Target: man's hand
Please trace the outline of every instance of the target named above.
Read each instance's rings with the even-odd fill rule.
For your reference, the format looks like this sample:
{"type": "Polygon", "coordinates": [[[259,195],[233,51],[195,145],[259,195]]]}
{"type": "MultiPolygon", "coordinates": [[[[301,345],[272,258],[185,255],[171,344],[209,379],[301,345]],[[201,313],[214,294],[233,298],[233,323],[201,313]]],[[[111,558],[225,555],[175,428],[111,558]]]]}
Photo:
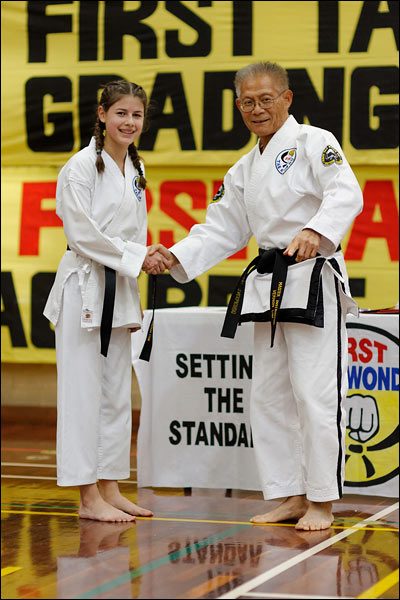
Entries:
{"type": "Polygon", "coordinates": [[[297,250],[296,262],[300,262],[316,256],[319,249],[321,234],[311,229],[306,228],[299,232],[287,247],[283,253],[285,255],[292,257],[297,250]]]}
{"type": "Polygon", "coordinates": [[[148,274],[156,274],[163,273],[166,269],[170,269],[174,264],[177,264],[177,260],[170,251],[161,244],[155,244],[147,247],[147,254],[142,266],[142,269],[148,274]]]}

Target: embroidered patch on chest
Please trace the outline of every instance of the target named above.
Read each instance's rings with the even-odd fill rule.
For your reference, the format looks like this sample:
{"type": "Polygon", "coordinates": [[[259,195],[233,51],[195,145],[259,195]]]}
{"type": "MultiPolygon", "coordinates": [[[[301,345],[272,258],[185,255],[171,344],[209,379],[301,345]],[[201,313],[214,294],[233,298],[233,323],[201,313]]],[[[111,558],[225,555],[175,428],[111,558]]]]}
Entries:
{"type": "Polygon", "coordinates": [[[275,165],[278,172],[283,175],[290,167],[296,160],[297,152],[296,148],[291,148],[280,152],[277,156],[275,160],[275,165]]]}
{"type": "Polygon", "coordinates": [[[215,195],[211,201],[211,203],[213,203],[217,202],[223,198],[225,191],[224,184],[222,184],[215,195]]]}
{"type": "Polygon", "coordinates": [[[335,163],[339,165],[343,163],[343,161],[342,157],[338,151],[333,147],[329,145],[324,148],[324,149],[321,156],[321,160],[323,165],[325,166],[329,166],[335,163]]]}
{"type": "Polygon", "coordinates": [[[136,197],[139,202],[142,200],[142,190],[139,185],[139,176],[135,176],[132,181],[132,183],[133,191],[136,197]]]}

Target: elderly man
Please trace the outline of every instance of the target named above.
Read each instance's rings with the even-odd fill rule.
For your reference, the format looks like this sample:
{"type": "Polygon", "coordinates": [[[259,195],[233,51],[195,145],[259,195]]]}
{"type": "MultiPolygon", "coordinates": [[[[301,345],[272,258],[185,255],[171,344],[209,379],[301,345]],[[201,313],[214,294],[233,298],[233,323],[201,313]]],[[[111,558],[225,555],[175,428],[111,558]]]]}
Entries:
{"type": "Polygon", "coordinates": [[[238,323],[254,320],[254,365],[250,409],[255,452],[263,494],[266,500],[280,499],[280,503],[270,511],[250,518],[253,523],[277,522],[296,518],[296,529],[317,530],[329,528],[333,521],[332,502],[342,496],[345,449],[345,417],[342,403],[347,391],[347,340],[345,322],[346,314],[358,312],[350,293],[345,265],[340,243],[355,217],[362,209],[362,192],[337,140],[329,131],[299,123],[289,113],[293,97],[286,70],[275,63],[259,62],[240,69],[235,78],[236,104],[248,129],[258,136],[257,144],[227,172],[223,184],[208,208],[205,223],[194,226],[187,237],[170,248],[172,276],[181,283],[190,281],[247,245],[253,235],[261,251],[245,271],[232,295],[222,334],[233,338],[238,323]]]}

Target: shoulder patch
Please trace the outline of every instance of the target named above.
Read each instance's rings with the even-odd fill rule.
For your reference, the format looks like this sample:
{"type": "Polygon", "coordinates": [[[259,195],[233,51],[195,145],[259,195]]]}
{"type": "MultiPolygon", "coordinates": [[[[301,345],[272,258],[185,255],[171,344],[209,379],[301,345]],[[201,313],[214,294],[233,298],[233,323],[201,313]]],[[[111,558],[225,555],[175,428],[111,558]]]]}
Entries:
{"type": "Polygon", "coordinates": [[[133,191],[135,195],[137,200],[140,202],[142,199],[142,189],[139,185],[139,176],[135,176],[132,181],[132,185],[133,191]]]}
{"type": "Polygon", "coordinates": [[[275,160],[275,165],[278,172],[283,175],[292,165],[295,162],[297,154],[297,148],[289,148],[291,149],[286,149],[280,152],[277,156],[275,160]]]}
{"type": "Polygon", "coordinates": [[[225,191],[224,184],[222,184],[215,195],[211,201],[211,203],[215,203],[222,199],[222,198],[224,195],[225,191]]]}
{"type": "Polygon", "coordinates": [[[321,160],[323,165],[325,166],[329,166],[335,163],[339,165],[343,163],[343,161],[342,157],[338,151],[333,147],[329,145],[324,148],[324,149],[321,156],[321,160]]]}

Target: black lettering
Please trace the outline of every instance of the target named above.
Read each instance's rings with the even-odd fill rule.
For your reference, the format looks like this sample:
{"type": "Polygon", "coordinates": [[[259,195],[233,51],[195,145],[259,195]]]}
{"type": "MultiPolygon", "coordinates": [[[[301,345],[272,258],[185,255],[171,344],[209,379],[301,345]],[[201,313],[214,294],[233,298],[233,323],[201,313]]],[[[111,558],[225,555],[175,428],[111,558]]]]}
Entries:
{"type": "Polygon", "coordinates": [[[169,438],[170,443],[174,445],[178,445],[181,441],[180,424],[178,421],[175,420],[170,422],[170,432],[173,434],[169,438]]]}
{"type": "Polygon", "coordinates": [[[182,78],[180,73],[158,73],[156,78],[150,99],[150,103],[154,108],[151,117],[149,129],[141,134],[139,150],[153,150],[159,130],[164,129],[176,129],[178,133],[182,150],[195,150],[196,147],[183,85],[182,78]],[[167,98],[171,99],[173,110],[172,114],[163,112],[167,98]]]}
{"type": "Polygon", "coordinates": [[[349,278],[349,285],[352,297],[365,297],[366,287],[366,279],[364,278],[349,278]]]}
{"type": "Polygon", "coordinates": [[[253,22],[253,1],[233,1],[233,56],[250,55],[253,53],[252,46],[253,30],[252,26],[253,22]]]}
{"type": "MultiPolygon", "coordinates": [[[[212,377],[212,363],[214,359],[215,361],[216,355],[214,354],[203,354],[203,359],[206,361],[207,365],[207,377],[212,377]]],[[[209,306],[212,306],[212,304],[208,303],[209,306]]]]}
{"type": "Polygon", "coordinates": [[[246,356],[242,355],[239,355],[239,379],[244,379],[244,377],[245,373],[248,379],[252,379],[252,368],[253,356],[251,355],[248,356],[248,361],[246,361],[246,356]]]}
{"type": "Polygon", "coordinates": [[[20,312],[15,289],[12,274],[11,272],[1,272],[1,291],[2,305],[4,308],[1,312],[1,325],[9,328],[12,347],[27,347],[27,343],[20,312]]]}
{"type": "MultiPolygon", "coordinates": [[[[186,45],[179,41],[179,34],[178,30],[166,30],[166,54],[171,57],[187,57],[206,56],[210,54],[211,48],[211,26],[203,20],[179,1],[166,1],[165,6],[168,11],[197,32],[198,36],[197,41],[190,45],[186,45]]],[[[208,6],[212,3],[207,3],[208,6]]]]}
{"type": "Polygon", "coordinates": [[[124,1],[114,0],[105,2],[104,37],[104,56],[105,60],[119,60],[123,59],[123,35],[130,35],[134,37],[139,41],[141,49],[140,58],[145,59],[157,58],[157,38],[153,29],[148,25],[142,23],[141,21],[154,13],[157,7],[158,2],[154,0],[147,0],[139,3],[139,7],[135,10],[124,10],[124,1]]]}
{"type": "Polygon", "coordinates": [[[230,150],[239,149],[246,145],[250,138],[251,134],[244,124],[241,116],[235,105],[235,92],[233,83],[235,71],[227,71],[225,72],[205,72],[204,79],[203,118],[203,137],[202,144],[203,150],[230,150]],[[231,105],[232,125],[230,129],[226,130],[223,129],[223,98],[225,89],[229,91],[232,101],[231,105]]]}
{"type": "Polygon", "coordinates": [[[201,364],[201,354],[190,354],[190,376],[194,378],[200,378],[202,377],[201,364]]]}
{"type": "Polygon", "coordinates": [[[389,10],[385,12],[379,12],[381,1],[369,0],[363,2],[359,20],[349,52],[367,52],[371,37],[374,29],[385,28],[392,29],[396,44],[397,50],[399,50],[399,31],[398,27],[399,19],[399,5],[398,1],[389,1],[386,3],[389,10]]]}
{"type": "Polygon", "coordinates": [[[61,2],[57,1],[30,1],[27,3],[28,19],[28,62],[32,63],[39,62],[46,62],[47,58],[46,43],[47,35],[54,33],[65,33],[72,32],[72,15],[46,15],[46,6],[65,4],[73,4],[72,1],[61,2]]]}
{"type": "Polygon", "coordinates": [[[98,57],[98,19],[99,1],[92,1],[90,2],[79,2],[79,61],[97,61],[98,57]]]}
{"type": "Polygon", "coordinates": [[[249,443],[247,434],[246,425],[243,423],[241,423],[239,428],[238,443],[237,445],[239,446],[243,445],[245,447],[249,447],[249,443]]]}
{"type": "Polygon", "coordinates": [[[221,423],[210,422],[210,445],[214,447],[216,441],[218,446],[223,446],[223,424],[221,423]]]}
{"type": "Polygon", "coordinates": [[[198,428],[195,444],[195,445],[199,445],[202,443],[208,446],[209,444],[208,440],[207,435],[206,427],[204,422],[200,422],[198,428]]]}
{"type": "Polygon", "coordinates": [[[74,144],[72,112],[50,112],[44,116],[44,97],[49,94],[55,102],[72,102],[72,88],[71,81],[66,77],[35,77],[28,80],[25,86],[26,120],[27,143],[30,149],[36,152],[70,152],[73,148],[74,144]],[[53,131],[48,136],[45,132],[45,117],[48,123],[53,123],[53,131]]]}
{"type": "Polygon", "coordinates": [[[197,424],[193,421],[183,421],[182,424],[182,426],[186,428],[187,432],[187,445],[191,445],[192,443],[192,430],[195,426],[197,424]]]}
{"type": "Polygon", "coordinates": [[[324,0],[318,2],[318,53],[325,53],[338,52],[339,48],[339,1],[324,0]]]}
{"type": "Polygon", "coordinates": [[[232,412],[235,413],[243,413],[243,405],[242,407],[243,399],[243,389],[241,388],[233,388],[233,393],[232,412]]]}
{"type": "Polygon", "coordinates": [[[237,445],[236,444],[237,438],[237,434],[235,425],[232,423],[224,423],[225,442],[225,446],[228,447],[237,445]]]}
{"type": "Polygon", "coordinates": [[[204,388],[204,392],[208,397],[208,412],[213,412],[213,395],[215,394],[216,390],[216,388],[214,387],[212,388],[206,387],[204,388]]]}
{"type": "Polygon", "coordinates": [[[95,122],[98,103],[98,93],[101,87],[109,81],[121,79],[122,77],[116,74],[105,74],[101,75],[87,75],[79,77],[79,128],[80,132],[81,148],[86,147],[89,143],[92,136],[93,127],[95,122]]]}
{"type": "Polygon", "coordinates": [[[50,323],[43,314],[45,305],[55,278],[55,273],[44,273],[36,273],[32,278],[31,320],[31,340],[34,345],[39,348],[55,348],[55,335],[53,330],[50,326],[50,323]]]}
{"type": "Polygon", "coordinates": [[[231,409],[231,391],[228,387],[224,395],[223,391],[223,388],[217,388],[218,393],[217,406],[218,413],[228,413],[232,412],[231,409]]]}
{"type": "Polygon", "coordinates": [[[220,362],[221,370],[221,378],[225,378],[226,376],[226,371],[225,366],[230,357],[228,354],[222,354],[216,356],[217,360],[221,361],[220,362]]]}
{"type": "Polygon", "coordinates": [[[294,91],[294,99],[292,107],[292,112],[297,121],[303,123],[306,116],[312,125],[326,129],[332,132],[340,143],[342,143],[343,109],[344,68],[326,68],[324,71],[324,77],[323,100],[320,100],[306,69],[288,69],[289,76],[291,83],[291,87],[294,91]]]}
{"type": "Polygon", "coordinates": [[[382,94],[397,94],[399,90],[398,67],[387,67],[361,67],[354,70],[351,77],[350,132],[350,139],[353,146],[358,149],[397,148],[399,143],[399,132],[398,128],[399,112],[398,104],[385,104],[373,106],[373,115],[379,119],[379,128],[371,128],[370,117],[370,91],[371,87],[377,87],[382,94]]]}
{"type": "Polygon", "coordinates": [[[186,355],[182,353],[179,353],[176,358],[176,364],[180,367],[181,367],[182,371],[177,370],[175,371],[178,376],[178,377],[182,378],[187,377],[189,371],[186,363],[187,359],[186,355]]]}
{"type": "MultiPolygon", "coordinates": [[[[177,282],[169,275],[157,275],[156,308],[163,308],[191,306],[196,306],[200,305],[202,297],[202,293],[200,285],[194,280],[185,284],[181,284],[177,282]],[[168,289],[175,288],[182,290],[184,293],[184,299],[179,303],[172,303],[167,301],[168,289]]],[[[148,283],[148,299],[152,298],[153,294],[153,278],[149,278],[148,283]]]]}
{"type": "Polygon", "coordinates": [[[208,292],[208,306],[227,306],[229,302],[229,296],[235,288],[238,280],[238,276],[210,275],[208,281],[209,281],[208,292]]]}

